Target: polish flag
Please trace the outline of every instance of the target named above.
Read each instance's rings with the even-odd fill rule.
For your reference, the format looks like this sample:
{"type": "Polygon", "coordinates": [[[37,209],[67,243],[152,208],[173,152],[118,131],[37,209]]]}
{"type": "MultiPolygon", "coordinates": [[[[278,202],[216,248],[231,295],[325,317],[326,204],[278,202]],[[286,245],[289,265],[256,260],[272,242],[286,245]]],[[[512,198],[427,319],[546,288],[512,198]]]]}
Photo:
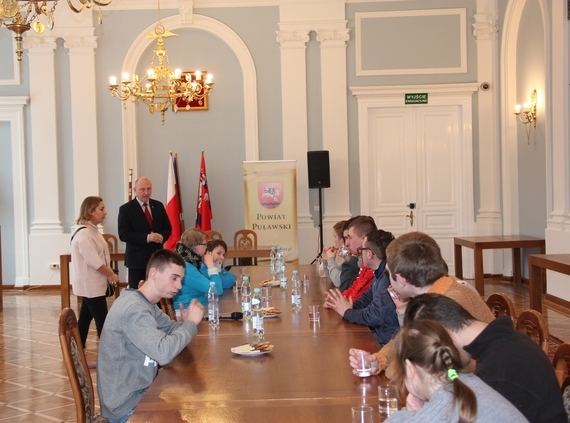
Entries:
{"type": "Polygon", "coordinates": [[[169,160],[168,180],[167,191],[166,212],[172,227],[172,231],[170,236],[164,244],[164,248],[170,249],[174,249],[181,236],[181,225],[180,216],[181,212],[180,207],[179,194],[177,182],[175,175],[174,164],[174,159],[171,152],[169,160]]]}

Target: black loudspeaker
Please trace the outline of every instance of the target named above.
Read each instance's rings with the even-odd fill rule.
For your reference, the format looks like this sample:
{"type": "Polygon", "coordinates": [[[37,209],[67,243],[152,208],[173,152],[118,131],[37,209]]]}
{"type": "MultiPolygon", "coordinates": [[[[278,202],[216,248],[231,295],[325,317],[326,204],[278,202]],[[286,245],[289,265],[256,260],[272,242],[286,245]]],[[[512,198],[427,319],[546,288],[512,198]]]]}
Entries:
{"type": "Polygon", "coordinates": [[[330,176],[329,155],[329,151],[307,151],[308,174],[309,188],[330,188],[330,176]]]}

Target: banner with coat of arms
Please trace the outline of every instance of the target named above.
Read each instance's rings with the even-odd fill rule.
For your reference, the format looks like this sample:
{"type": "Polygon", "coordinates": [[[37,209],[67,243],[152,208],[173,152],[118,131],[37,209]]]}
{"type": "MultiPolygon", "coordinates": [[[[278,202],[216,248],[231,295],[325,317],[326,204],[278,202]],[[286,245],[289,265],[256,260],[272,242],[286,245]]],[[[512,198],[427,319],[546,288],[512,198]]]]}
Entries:
{"type": "Polygon", "coordinates": [[[254,230],[257,234],[257,244],[265,246],[281,246],[285,254],[286,261],[290,262],[298,260],[297,233],[296,177],[296,160],[284,160],[282,161],[260,161],[243,163],[244,176],[245,212],[245,228],[254,230]]]}

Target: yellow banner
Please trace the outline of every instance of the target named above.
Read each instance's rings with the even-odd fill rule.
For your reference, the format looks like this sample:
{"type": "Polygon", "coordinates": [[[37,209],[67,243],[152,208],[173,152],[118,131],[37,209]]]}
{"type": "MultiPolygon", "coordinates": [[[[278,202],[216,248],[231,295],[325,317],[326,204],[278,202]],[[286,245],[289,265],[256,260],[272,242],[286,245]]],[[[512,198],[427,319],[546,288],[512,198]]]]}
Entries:
{"type": "Polygon", "coordinates": [[[296,161],[292,160],[284,161],[267,161],[243,162],[244,178],[245,208],[245,227],[256,231],[258,245],[269,246],[281,246],[284,252],[286,261],[298,261],[297,230],[296,179],[296,161]]]}

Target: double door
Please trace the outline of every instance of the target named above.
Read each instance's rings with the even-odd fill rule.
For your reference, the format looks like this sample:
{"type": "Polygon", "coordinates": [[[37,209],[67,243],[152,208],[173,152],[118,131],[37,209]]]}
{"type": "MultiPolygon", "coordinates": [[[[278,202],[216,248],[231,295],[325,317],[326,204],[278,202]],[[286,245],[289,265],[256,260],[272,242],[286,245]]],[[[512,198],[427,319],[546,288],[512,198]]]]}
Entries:
{"type": "Polygon", "coordinates": [[[412,231],[423,231],[435,238],[450,269],[453,274],[453,237],[461,235],[463,230],[465,196],[472,195],[472,189],[465,189],[465,176],[462,167],[465,144],[460,104],[435,106],[376,107],[367,109],[367,137],[365,141],[367,175],[361,174],[361,178],[367,178],[366,188],[361,191],[362,213],[374,216],[379,228],[390,231],[396,236],[412,231]]]}

